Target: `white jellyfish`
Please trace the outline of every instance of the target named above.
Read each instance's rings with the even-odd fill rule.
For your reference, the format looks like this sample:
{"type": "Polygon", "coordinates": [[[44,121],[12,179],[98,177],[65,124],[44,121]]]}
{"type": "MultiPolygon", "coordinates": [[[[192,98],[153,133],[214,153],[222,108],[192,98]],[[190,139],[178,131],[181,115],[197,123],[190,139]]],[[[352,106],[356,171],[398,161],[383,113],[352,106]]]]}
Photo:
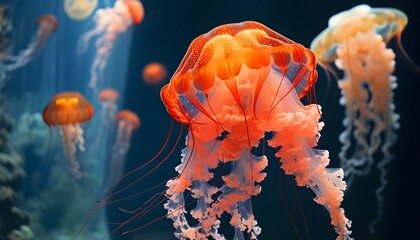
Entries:
{"type": "Polygon", "coordinates": [[[83,53],[87,50],[89,41],[94,37],[100,35],[95,43],[95,47],[97,48],[93,63],[90,69],[91,78],[90,79],[89,85],[93,90],[97,90],[98,75],[104,70],[111,50],[119,34],[124,33],[133,23],[138,24],[142,21],[144,14],[144,10],[142,4],[136,0],[117,0],[112,8],[97,9],[94,16],[95,27],[91,30],[83,34],[79,39],[78,52],[83,53]]]}

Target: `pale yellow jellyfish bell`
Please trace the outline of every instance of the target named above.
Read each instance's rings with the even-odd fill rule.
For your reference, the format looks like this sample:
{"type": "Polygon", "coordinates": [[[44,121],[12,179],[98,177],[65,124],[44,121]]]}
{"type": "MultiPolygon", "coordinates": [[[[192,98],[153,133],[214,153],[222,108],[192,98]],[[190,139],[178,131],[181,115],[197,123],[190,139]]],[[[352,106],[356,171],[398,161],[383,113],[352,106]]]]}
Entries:
{"type": "Polygon", "coordinates": [[[67,15],[71,18],[75,20],[81,20],[85,19],[90,16],[96,7],[97,5],[98,0],[64,0],[64,9],[67,15]]]}

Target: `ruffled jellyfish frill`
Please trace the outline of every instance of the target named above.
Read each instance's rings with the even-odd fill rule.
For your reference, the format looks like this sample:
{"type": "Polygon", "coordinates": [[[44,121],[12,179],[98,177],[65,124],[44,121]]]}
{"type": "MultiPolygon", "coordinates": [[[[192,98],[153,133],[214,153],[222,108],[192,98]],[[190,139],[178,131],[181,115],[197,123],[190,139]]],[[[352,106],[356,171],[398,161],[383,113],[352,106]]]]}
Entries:
{"type": "MultiPolygon", "coordinates": [[[[399,115],[395,113],[395,106],[393,102],[393,89],[397,88],[396,77],[392,75],[395,67],[395,55],[392,49],[386,48],[386,44],[396,35],[400,49],[404,55],[405,53],[401,45],[401,35],[407,23],[407,16],[399,10],[390,8],[371,8],[367,5],[360,5],[351,9],[332,16],[329,21],[329,27],[317,36],[311,44],[311,48],[317,56],[318,60],[324,63],[334,62],[337,68],[344,71],[344,77],[338,83],[342,96],[339,103],[345,107],[344,132],[340,135],[339,140],[343,144],[339,155],[341,166],[344,170],[348,186],[352,183],[354,177],[368,175],[375,163],[375,159],[379,159],[377,165],[380,175],[381,186],[376,190],[377,206],[377,216],[370,226],[370,230],[374,232],[373,226],[382,218],[383,199],[382,193],[387,183],[386,176],[387,172],[386,167],[393,157],[389,150],[396,140],[396,131],[399,126],[399,115]]],[[[412,63],[407,54],[402,57],[412,63]]]]}
{"type": "Polygon", "coordinates": [[[123,110],[118,112],[115,116],[115,121],[117,125],[117,129],[116,136],[114,144],[112,148],[111,158],[107,168],[108,173],[105,175],[107,176],[104,185],[104,196],[117,181],[123,173],[123,169],[126,156],[128,151],[130,147],[131,139],[133,131],[139,128],[141,123],[140,119],[137,114],[131,111],[127,110],[123,110]]]}
{"type": "Polygon", "coordinates": [[[195,39],[191,44],[185,56],[169,83],[162,88],[161,96],[169,114],[176,120],[189,126],[188,134],[186,138],[186,147],[182,152],[181,164],[177,167],[178,177],[168,181],[166,195],[168,200],[165,206],[176,230],[174,235],[180,239],[225,239],[224,235],[218,231],[221,214],[226,213],[231,216],[230,223],[235,229],[234,239],[257,239],[261,231],[253,214],[251,198],[261,192],[260,184],[266,176],[264,170],[268,163],[267,157],[254,155],[251,150],[259,145],[266,133],[274,133],[268,143],[272,148],[282,147],[276,154],[286,174],[295,175],[297,184],[311,188],[316,195],[314,200],[325,207],[331,216],[331,220],[339,239],[347,239],[350,235],[350,221],[344,216],[344,210],[340,207],[346,187],[341,169],[325,168],[329,164],[328,151],[315,149],[323,123],[319,122],[320,116],[320,107],[314,104],[304,106],[299,99],[306,95],[316,81],[317,77],[315,56],[310,50],[259,23],[249,21],[236,24],[222,25],[195,39]],[[231,172],[222,177],[224,184],[220,187],[211,185],[210,180],[214,178],[213,170],[223,163],[230,162],[231,172]],[[188,213],[198,224],[192,225],[188,218],[184,196],[189,192],[198,205],[188,213]]]}
{"type": "Polygon", "coordinates": [[[84,151],[84,146],[83,131],[79,124],[90,120],[93,116],[94,110],[92,106],[82,95],[77,92],[64,92],[55,95],[45,108],[43,112],[43,117],[46,124],[50,126],[60,125],[61,129],[61,133],[64,141],[65,153],[69,162],[70,171],[74,179],[80,179],[84,174],[79,170],[80,166],[75,155],[77,145],[80,151],[84,151]]]}
{"type": "Polygon", "coordinates": [[[119,34],[123,33],[133,24],[140,24],[144,16],[144,12],[143,5],[137,0],[117,0],[112,8],[97,9],[94,16],[95,27],[81,36],[79,42],[78,50],[81,54],[87,50],[89,41],[94,37],[100,35],[96,41],[95,45],[96,47],[96,52],[93,63],[90,69],[91,79],[90,77],[89,86],[96,91],[98,87],[98,74],[102,73],[105,67],[112,48],[119,34]]]}
{"type": "Polygon", "coordinates": [[[24,66],[34,58],[40,51],[44,46],[52,33],[56,31],[58,27],[58,23],[56,19],[53,15],[48,14],[40,17],[36,20],[36,22],[38,29],[35,35],[30,42],[27,48],[22,50],[15,56],[9,54],[5,56],[2,63],[6,71],[12,71],[16,69],[24,66]]]}

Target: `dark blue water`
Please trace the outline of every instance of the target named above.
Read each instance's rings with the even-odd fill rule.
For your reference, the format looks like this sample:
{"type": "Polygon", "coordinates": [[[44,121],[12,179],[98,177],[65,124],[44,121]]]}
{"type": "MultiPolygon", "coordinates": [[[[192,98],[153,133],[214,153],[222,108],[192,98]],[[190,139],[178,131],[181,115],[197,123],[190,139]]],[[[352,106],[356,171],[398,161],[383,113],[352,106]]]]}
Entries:
{"type": "MultiPolygon", "coordinates": [[[[162,146],[168,133],[171,119],[160,99],[160,90],[176,69],[193,39],[221,24],[241,22],[248,20],[258,21],[289,38],[308,47],[315,36],[327,27],[328,19],[333,15],[362,3],[368,4],[372,7],[391,7],[399,9],[407,14],[409,22],[402,36],[402,42],[407,52],[416,63],[420,63],[419,31],[420,21],[416,1],[310,1],[306,0],[288,1],[274,0],[242,1],[144,0],[143,4],[145,9],[145,19],[140,25],[132,27],[116,41],[104,74],[104,81],[121,92],[120,107],[136,112],[141,118],[142,126],[133,136],[125,167],[126,172],[133,169],[152,158],[162,146]],[[143,82],[141,77],[142,67],[152,61],[158,61],[167,66],[169,75],[162,84],[150,85],[143,82]]],[[[346,194],[342,205],[348,218],[352,220],[352,236],[356,239],[417,239],[418,196],[420,191],[417,181],[420,165],[417,153],[420,128],[418,123],[420,79],[408,68],[397,53],[395,74],[398,85],[394,97],[397,113],[401,116],[397,142],[390,150],[396,156],[389,165],[388,184],[384,192],[385,203],[383,218],[377,226],[377,234],[370,234],[368,225],[375,218],[376,202],[374,191],[379,185],[379,175],[375,167],[370,175],[355,179],[351,189],[346,194]]],[[[10,2],[13,7],[13,49],[23,48],[34,32],[32,24],[37,16],[48,12],[55,14],[60,24],[59,30],[49,41],[42,54],[24,68],[12,73],[6,87],[7,96],[11,99],[25,99],[13,102],[9,109],[16,118],[24,110],[31,112],[42,111],[43,107],[56,92],[71,90],[79,91],[91,98],[92,94],[87,85],[89,74],[88,70],[94,55],[93,47],[81,57],[74,52],[79,35],[92,27],[92,20],[74,21],[65,16],[61,2],[49,0],[41,1],[18,0],[10,2]]],[[[259,239],[332,239],[336,237],[326,210],[312,201],[314,195],[309,189],[296,187],[294,177],[285,176],[271,150],[267,150],[269,165],[266,170],[268,176],[262,184],[263,192],[255,199],[254,208],[256,218],[263,230],[259,239]]],[[[344,108],[338,103],[340,93],[333,78],[329,89],[324,71],[319,67],[319,77],[316,88],[318,101],[322,106],[324,127],[319,147],[330,151],[331,167],[338,167],[340,146],[338,135],[343,129],[344,108]]],[[[175,176],[174,167],[180,163],[180,152],[184,145],[185,127],[184,134],[174,152],[165,163],[146,178],[126,191],[121,196],[131,195],[175,176]]],[[[175,239],[171,220],[164,218],[120,239],[175,239]]],[[[108,221],[113,222],[123,221],[131,215],[120,211],[118,207],[133,209],[145,202],[157,192],[164,190],[163,185],[155,191],[108,206],[108,221]]],[[[133,229],[165,214],[163,207],[159,205],[151,214],[128,225],[125,230],[133,229]]],[[[175,124],[169,144],[161,157],[169,153],[177,138],[181,125],[175,124]]],[[[145,174],[148,168],[135,173],[122,182],[122,186],[145,174]]],[[[227,236],[231,236],[233,229],[223,224],[227,236]]],[[[396,41],[392,40],[388,47],[396,50],[396,41]]],[[[101,2],[98,6],[110,6],[112,1],[101,2]]],[[[80,222],[86,219],[87,213],[78,215],[80,222]]],[[[29,153],[25,161],[32,162],[29,153]]],[[[95,107],[99,107],[98,102],[93,101],[95,107]]],[[[37,194],[28,190],[30,195],[37,194]]],[[[95,135],[86,130],[87,134],[95,135]]]]}

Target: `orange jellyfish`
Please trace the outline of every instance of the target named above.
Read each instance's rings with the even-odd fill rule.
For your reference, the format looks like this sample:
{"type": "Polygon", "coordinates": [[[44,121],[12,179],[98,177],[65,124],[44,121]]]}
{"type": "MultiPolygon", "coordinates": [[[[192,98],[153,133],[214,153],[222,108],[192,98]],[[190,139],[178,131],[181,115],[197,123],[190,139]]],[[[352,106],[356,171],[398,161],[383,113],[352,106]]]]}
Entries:
{"type": "Polygon", "coordinates": [[[269,162],[265,155],[259,156],[250,151],[258,146],[264,137],[270,138],[267,145],[279,149],[276,154],[286,174],[294,175],[298,186],[310,187],[315,194],[314,201],[324,206],[330,214],[331,220],[339,239],[349,239],[351,222],[344,216],[344,210],[340,207],[346,186],[343,177],[342,169],[325,168],[329,164],[328,151],[315,149],[320,136],[319,132],[324,124],[320,121],[320,106],[315,104],[305,105],[299,100],[308,93],[317,80],[316,63],[315,55],[310,50],[257,22],[247,21],[242,23],[222,25],[196,38],[190,45],[185,56],[168,84],[161,89],[161,97],[170,115],[179,122],[189,126],[186,142],[186,148],[182,150],[181,164],[175,168],[179,175],[175,178],[168,181],[166,193],[167,198],[166,208],[175,228],[175,236],[180,239],[225,239],[222,233],[218,233],[221,215],[225,213],[231,216],[230,223],[234,229],[234,239],[256,239],[261,231],[253,214],[251,198],[261,192],[260,184],[267,175],[263,171],[269,162]],[[211,185],[214,169],[229,162],[232,171],[222,177],[224,184],[220,187],[211,185]],[[187,213],[185,199],[186,195],[195,199],[196,207],[187,213]]]}
{"type": "Polygon", "coordinates": [[[119,93],[115,89],[107,88],[100,91],[98,96],[101,106],[101,113],[99,122],[98,133],[93,144],[90,146],[94,149],[99,146],[102,141],[106,140],[106,133],[114,119],[115,114],[117,110],[117,100],[119,97],[119,93]]]}
{"type": "Polygon", "coordinates": [[[123,0],[123,1],[126,5],[127,6],[132,18],[134,24],[139,24],[143,21],[144,15],[144,8],[142,3],[138,0],[123,0]]]}
{"type": "Polygon", "coordinates": [[[100,125],[103,127],[106,128],[110,125],[109,124],[114,117],[115,113],[117,109],[117,105],[116,102],[119,96],[119,94],[116,90],[109,88],[100,91],[99,95],[99,99],[101,103],[102,112],[101,113],[101,121],[104,123],[100,125]]]}
{"type": "Polygon", "coordinates": [[[144,82],[146,82],[148,84],[156,84],[162,81],[166,78],[167,72],[167,71],[166,67],[162,64],[158,62],[154,62],[147,64],[143,69],[142,75],[144,82]]]}
{"type": "Polygon", "coordinates": [[[36,22],[38,29],[35,35],[32,39],[27,48],[20,51],[16,56],[10,55],[6,55],[4,58],[4,67],[6,71],[11,71],[24,66],[34,58],[41,50],[45,45],[52,33],[56,31],[58,27],[58,23],[56,19],[53,15],[48,14],[40,17],[36,20],[36,22]]]}
{"type": "Polygon", "coordinates": [[[80,168],[75,156],[76,150],[76,145],[80,151],[84,151],[84,146],[83,131],[79,124],[90,120],[93,116],[94,110],[91,104],[78,92],[61,92],[63,93],[56,94],[44,109],[43,116],[45,123],[50,126],[60,125],[61,129],[61,134],[63,137],[65,153],[69,162],[71,175],[76,179],[80,179],[83,175],[79,168],[80,168]]]}
{"type": "Polygon", "coordinates": [[[312,43],[311,47],[320,62],[327,64],[334,61],[337,68],[344,71],[344,77],[338,83],[342,96],[339,103],[345,107],[344,132],[340,135],[339,140],[343,144],[339,155],[341,166],[344,170],[348,186],[352,183],[355,176],[361,176],[369,174],[376,159],[379,172],[381,185],[375,193],[378,200],[376,219],[371,224],[370,229],[373,233],[373,227],[382,217],[383,200],[382,193],[387,183],[386,176],[387,172],[386,167],[393,157],[389,150],[396,140],[396,131],[399,126],[399,115],[395,113],[395,106],[393,102],[393,89],[397,88],[396,77],[392,75],[395,67],[395,53],[385,45],[396,35],[398,46],[403,54],[403,58],[408,61],[413,69],[417,68],[405,52],[401,44],[401,35],[407,23],[407,16],[400,10],[389,8],[372,8],[367,5],[359,5],[351,9],[332,16],[329,20],[329,27],[317,36],[312,43]]]}
{"type": "Polygon", "coordinates": [[[141,123],[140,119],[137,114],[131,111],[127,110],[123,110],[118,112],[115,116],[115,120],[117,124],[117,129],[116,136],[114,144],[112,148],[111,158],[107,168],[108,173],[106,174],[106,178],[104,184],[103,190],[105,195],[117,181],[123,173],[123,169],[126,156],[128,151],[130,147],[131,139],[133,131],[139,128],[141,123]]]}
{"type": "Polygon", "coordinates": [[[94,37],[98,35],[101,35],[96,41],[95,45],[97,49],[93,64],[90,69],[91,78],[90,79],[89,86],[93,89],[97,89],[98,74],[102,73],[105,67],[111,50],[119,34],[123,33],[133,24],[140,24],[144,16],[144,12],[143,5],[137,0],[117,0],[112,8],[98,9],[95,13],[94,19],[95,23],[95,28],[83,34],[80,38],[77,52],[82,53],[87,50],[89,41],[94,37]]]}

